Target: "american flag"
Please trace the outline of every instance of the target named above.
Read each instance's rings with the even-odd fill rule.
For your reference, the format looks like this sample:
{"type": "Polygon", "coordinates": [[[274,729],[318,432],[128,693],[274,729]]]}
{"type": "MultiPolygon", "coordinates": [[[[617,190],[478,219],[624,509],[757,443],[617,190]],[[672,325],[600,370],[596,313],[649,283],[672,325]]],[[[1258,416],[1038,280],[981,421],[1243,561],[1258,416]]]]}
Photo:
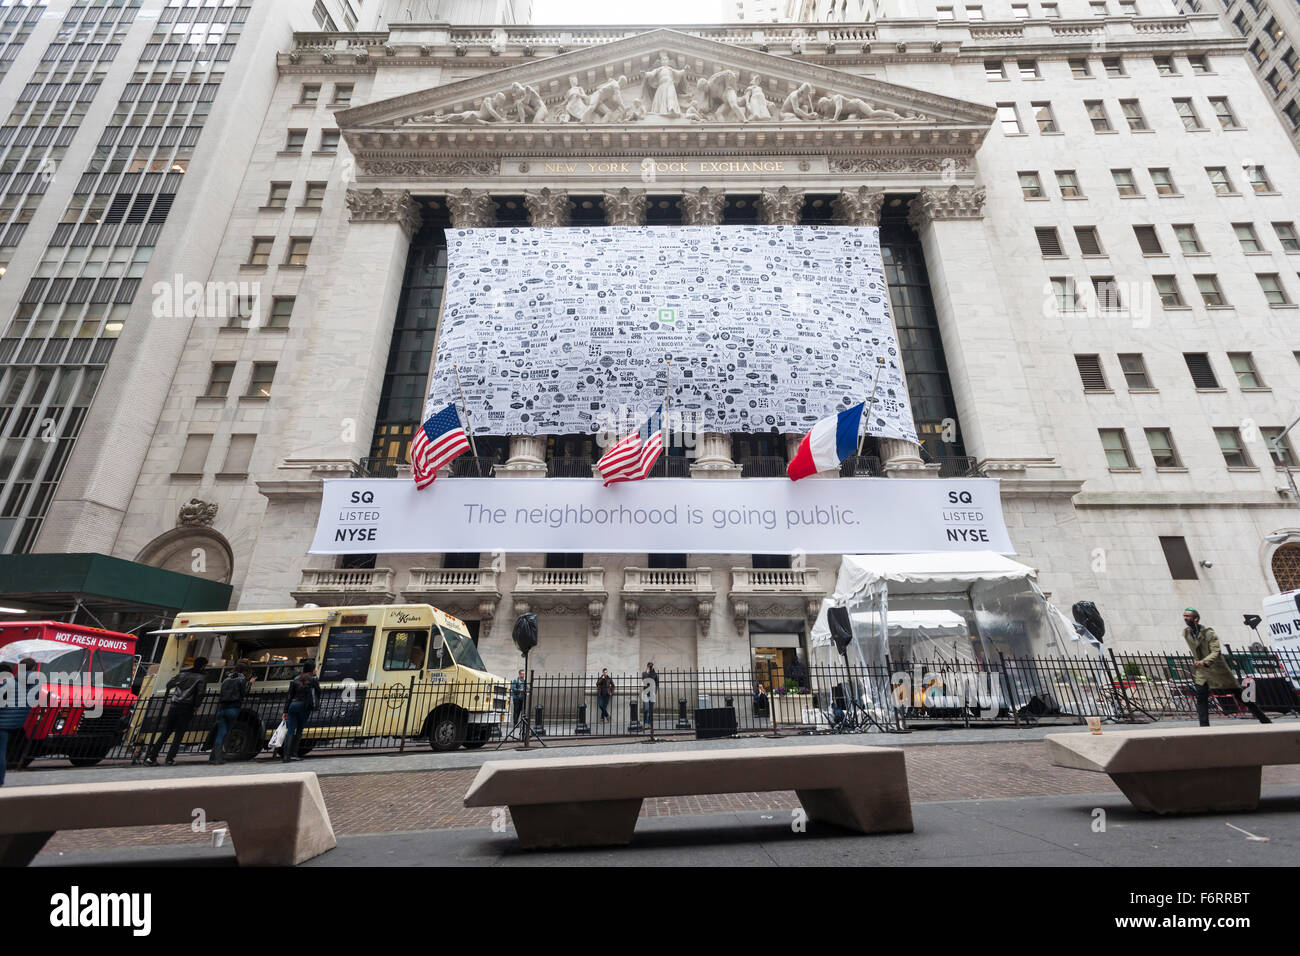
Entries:
{"type": "Polygon", "coordinates": [[[662,426],[662,405],[651,417],[643,428],[624,437],[609,449],[596,464],[607,487],[614,482],[640,480],[646,478],[662,452],[663,445],[662,426]]]}
{"type": "Polygon", "coordinates": [[[428,419],[416,432],[410,444],[410,457],[417,488],[424,489],[435,480],[437,470],[468,450],[471,446],[454,404],[449,404],[428,419]]]}

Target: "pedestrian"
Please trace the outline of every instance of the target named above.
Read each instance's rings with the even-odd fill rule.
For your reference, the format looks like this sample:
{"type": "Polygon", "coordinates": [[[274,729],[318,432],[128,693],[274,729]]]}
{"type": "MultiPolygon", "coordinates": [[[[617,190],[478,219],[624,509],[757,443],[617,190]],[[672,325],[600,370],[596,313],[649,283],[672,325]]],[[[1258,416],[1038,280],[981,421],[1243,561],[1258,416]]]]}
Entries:
{"type": "Polygon", "coordinates": [[[512,680],[510,688],[513,711],[512,725],[519,722],[526,695],[527,685],[524,670],[519,670],[517,678],[512,680]]]}
{"type": "Polygon", "coordinates": [[[169,704],[162,730],[150,747],[144,762],[146,766],[157,766],[157,756],[168,737],[172,737],[171,746],[166,761],[167,766],[174,765],[177,753],[206,689],[206,657],[197,657],[191,668],[179,672],[164,685],[168,695],[169,704]]]}
{"type": "Polygon", "coordinates": [[[755,717],[768,716],[768,701],[766,692],[762,683],[758,683],[753,694],[753,713],[755,717]]]}
{"type": "Polygon", "coordinates": [[[659,676],[652,662],[647,662],[647,669],[642,675],[643,686],[642,691],[644,706],[645,724],[653,735],[653,718],[654,706],[657,700],[657,695],[659,676]]]}
{"type": "Polygon", "coordinates": [[[1253,701],[1244,701],[1240,686],[1223,657],[1218,637],[1213,628],[1201,626],[1199,611],[1188,606],[1182,614],[1186,625],[1183,636],[1194,658],[1194,677],[1197,699],[1197,710],[1200,727],[1209,727],[1209,699],[1211,691],[1227,691],[1241,707],[1245,708],[1262,723],[1269,724],[1270,720],[1253,701]]]}
{"type": "Polygon", "coordinates": [[[808,686],[807,678],[808,674],[796,651],[792,662],[787,672],[789,679],[795,682],[800,691],[808,686]]]}
{"type": "Polygon", "coordinates": [[[609,676],[607,667],[598,678],[596,686],[600,716],[600,721],[610,721],[608,707],[614,692],[614,680],[609,676]]]}
{"type": "Polygon", "coordinates": [[[301,760],[297,753],[302,733],[308,722],[310,715],[318,706],[320,694],[320,685],[315,673],[316,667],[315,662],[308,660],[303,665],[301,673],[290,682],[285,711],[281,718],[287,723],[287,731],[282,750],[282,762],[288,762],[301,760]]]}
{"type": "Polygon", "coordinates": [[[9,740],[12,733],[18,742],[30,711],[27,688],[17,679],[14,665],[10,663],[0,663],[0,786],[4,785],[6,767],[8,762],[9,740]]]}
{"type": "Polygon", "coordinates": [[[209,762],[213,764],[224,764],[225,760],[223,747],[226,737],[238,718],[241,711],[244,699],[254,679],[249,674],[249,665],[241,660],[235,665],[234,672],[223,681],[219,691],[216,731],[209,762]]]}

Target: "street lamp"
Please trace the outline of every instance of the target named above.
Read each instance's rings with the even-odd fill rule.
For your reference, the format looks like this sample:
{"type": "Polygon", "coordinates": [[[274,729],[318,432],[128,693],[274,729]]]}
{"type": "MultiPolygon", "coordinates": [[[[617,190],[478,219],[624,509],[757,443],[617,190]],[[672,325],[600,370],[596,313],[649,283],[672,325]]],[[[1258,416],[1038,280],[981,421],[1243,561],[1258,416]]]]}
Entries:
{"type": "Polygon", "coordinates": [[[1290,431],[1300,423],[1300,415],[1272,439],[1272,450],[1276,461],[1282,463],[1287,479],[1290,490],[1291,499],[1295,504],[1300,505],[1300,499],[1294,478],[1291,473],[1290,465],[1286,463],[1281,453],[1280,443],[1290,431]]]}

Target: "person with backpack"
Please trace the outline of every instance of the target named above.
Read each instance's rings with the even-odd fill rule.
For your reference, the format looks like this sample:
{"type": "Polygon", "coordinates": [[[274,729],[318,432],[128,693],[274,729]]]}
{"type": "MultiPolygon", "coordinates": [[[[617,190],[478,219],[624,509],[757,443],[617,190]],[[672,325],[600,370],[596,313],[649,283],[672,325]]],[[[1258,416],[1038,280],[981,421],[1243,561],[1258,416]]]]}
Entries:
{"type": "Polygon", "coordinates": [[[170,679],[164,687],[168,694],[169,706],[162,730],[150,747],[144,762],[146,766],[157,766],[157,757],[164,743],[171,737],[171,746],[166,761],[167,766],[174,765],[176,756],[196,710],[206,690],[206,658],[200,657],[195,659],[192,667],[182,671],[170,679]]]}
{"type": "Polygon", "coordinates": [[[304,662],[302,672],[290,683],[285,712],[282,717],[288,727],[282,750],[282,761],[286,762],[302,760],[296,754],[301,736],[311,714],[318,706],[320,694],[320,684],[315,674],[316,666],[313,660],[304,662]]]}
{"type": "MultiPolygon", "coordinates": [[[[24,727],[30,712],[28,688],[16,679],[14,665],[10,663],[0,663],[0,786],[4,785],[10,733],[20,733],[24,727]]],[[[28,672],[24,666],[25,677],[28,672]]]]}
{"type": "Polygon", "coordinates": [[[219,693],[216,730],[209,762],[213,764],[224,764],[225,760],[223,746],[228,733],[240,714],[244,699],[254,679],[249,674],[249,665],[241,660],[235,665],[234,672],[222,682],[219,693]]]}

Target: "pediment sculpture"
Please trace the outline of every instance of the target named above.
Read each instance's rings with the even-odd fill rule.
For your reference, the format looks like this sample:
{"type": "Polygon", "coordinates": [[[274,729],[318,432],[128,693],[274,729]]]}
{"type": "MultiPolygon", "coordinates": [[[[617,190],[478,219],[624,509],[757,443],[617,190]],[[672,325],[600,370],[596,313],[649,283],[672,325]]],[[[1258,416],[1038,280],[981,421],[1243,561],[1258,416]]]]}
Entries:
{"type": "Polygon", "coordinates": [[[660,54],[658,64],[646,72],[639,85],[630,83],[625,75],[609,79],[588,92],[573,76],[562,100],[551,109],[537,87],[514,82],[506,89],[484,96],[477,109],[419,114],[405,120],[403,125],[442,124],[488,125],[493,124],[583,124],[654,122],[716,122],[720,123],[885,121],[892,122],[922,122],[931,118],[917,112],[895,110],[858,97],[820,90],[807,81],[789,92],[779,104],[769,98],[761,77],[754,73],[744,85],[737,70],[723,69],[706,76],[690,77],[686,70],[676,67],[668,53],[660,54]]]}

